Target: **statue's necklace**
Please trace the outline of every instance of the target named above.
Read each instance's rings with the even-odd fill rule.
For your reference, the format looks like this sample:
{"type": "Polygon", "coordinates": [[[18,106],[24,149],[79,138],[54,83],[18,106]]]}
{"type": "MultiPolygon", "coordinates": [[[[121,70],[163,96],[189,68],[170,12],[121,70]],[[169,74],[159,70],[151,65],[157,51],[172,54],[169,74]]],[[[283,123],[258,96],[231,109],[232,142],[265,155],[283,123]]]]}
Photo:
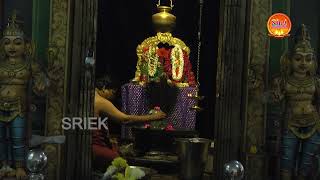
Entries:
{"type": "Polygon", "coordinates": [[[301,79],[291,78],[288,79],[288,83],[292,85],[292,86],[299,87],[309,87],[313,85],[314,83],[314,82],[313,78],[308,77],[308,78],[301,79]]]}
{"type": "Polygon", "coordinates": [[[0,69],[6,71],[9,77],[11,78],[15,77],[17,73],[21,71],[27,67],[29,63],[26,61],[22,62],[19,63],[13,62],[1,63],[0,68],[0,69]]]}
{"type": "Polygon", "coordinates": [[[297,94],[303,94],[303,92],[305,92],[307,88],[311,87],[314,83],[313,79],[309,77],[307,78],[302,79],[290,78],[288,79],[288,83],[293,86],[297,88],[297,94]]]}

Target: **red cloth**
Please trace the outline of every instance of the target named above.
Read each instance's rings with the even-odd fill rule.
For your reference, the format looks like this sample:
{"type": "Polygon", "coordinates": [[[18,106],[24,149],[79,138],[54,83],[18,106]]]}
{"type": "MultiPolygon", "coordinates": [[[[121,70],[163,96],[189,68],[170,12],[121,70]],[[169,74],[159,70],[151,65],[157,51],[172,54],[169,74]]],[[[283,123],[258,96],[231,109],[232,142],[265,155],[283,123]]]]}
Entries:
{"type": "Polygon", "coordinates": [[[118,152],[115,151],[110,148],[109,148],[105,146],[93,145],[93,151],[94,157],[101,160],[102,159],[106,161],[107,162],[111,161],[115,158],[119,156],[118,152]]]}
{"type": "Polygon", "coordinates": [[[109,142],[109,137],[108,137],[109,135],[108,130],[102,129],[100,130],[94,130],[92,134],[92,141],[93,145],[107,146],[111,147],[110,140],[109,142]]]}
{"type": "Polygon", "coordinates": [[[92,146],[93,154],[95,159],[99,159],[105,161],[111,161],[115,158],[119,156],[118,152],[115,150],[113,150],[111,144],[109,140],[109,134],[107,129],[103,129],[99,130],[94,130],[92,136],[92,141],[93,145],[92,146]]]}

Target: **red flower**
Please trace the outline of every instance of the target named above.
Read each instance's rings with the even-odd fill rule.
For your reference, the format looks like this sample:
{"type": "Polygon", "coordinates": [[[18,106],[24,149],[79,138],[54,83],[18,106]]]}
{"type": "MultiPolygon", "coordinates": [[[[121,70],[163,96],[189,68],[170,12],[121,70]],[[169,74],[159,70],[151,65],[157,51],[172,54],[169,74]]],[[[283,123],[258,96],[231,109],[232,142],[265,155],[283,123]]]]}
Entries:
{"type": "Polygon", "coordinates": [[[190,86],[196,86],[197,83],[196,82],[195,77],[193,72],[190,72],[188,78],[188,82],[190,86]]]}
{"type": "Polygon", "coordinates": [[[169,51],[164,48],[161,48],[157,50],[157,54],[161,59],[164,58],[166,59],[169,58],[169,51]]]}
{"type": "Polygon", "coordinates": [[[167,68],[166,72],[169,77],[173,76],[172,75],[172,70],[171,66],[167,68]]]}
{"type": "Polygon", "coordinates": [[[145,82],[147,81],[147,76],[145,75],[141,75],[140,77],[140,81],[145,82]]]}
{"type": "Polygon", "coordinates": [[[171,51],[170,49],[168,52],[168,56],[163,60],[165,60],[163,68],[164,68],[164,71],[170,78],[172,74],[171,70],[172,72],[172,68],[171,61],[169,55],[171,51]]]}
{"type": "Polygon", "coordinates": [[[149,49],[149,47],[144,47],[143,50],[143,52],[147,52],[149,49]]]}
{"type": "Polygon", "coordinates": [[[188,77],[190,80],[194,80],[195,78],[194,73],[192,72],[190,72],[188,77]]]}
{"type": "Polygon", "coordinates": [[[188,84],[191,86],[195,86],[196,84],[196,82],[194,74],[192,71],[192,65],[189,59],[189,57],[185,51],[184,53],[184,74],[187,79],[188,84]]]}
{"type": "Polygon", "coordinates": [[[149,129],[147,128],[151,128],[151,125],[147,123],[144,125],[144,128],[149,129]]]}
{"type": "Polygon", "coordinates": [[[154,109],[154,110],[159,111],[161,110],[159,106],[155,106],[154,109]]]}
{"type": "Polygon", "coordinates": [[[165,131],[171,131],[175,130],[172,124],[171,125],[170,123],[166,126],[165,131]]]}

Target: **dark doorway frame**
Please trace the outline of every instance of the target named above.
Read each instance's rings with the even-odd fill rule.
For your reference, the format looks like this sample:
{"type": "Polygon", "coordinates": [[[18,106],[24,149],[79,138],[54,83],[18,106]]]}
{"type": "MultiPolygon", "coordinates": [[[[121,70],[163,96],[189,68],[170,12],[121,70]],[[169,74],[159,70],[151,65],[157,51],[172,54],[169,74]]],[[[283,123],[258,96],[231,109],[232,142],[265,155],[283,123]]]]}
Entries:
{"type": "MultiPolygon", "coordinates": [[[[98,26],[97,45],[97,62],[96,77],[104,73],[110,73],[114,78],[118,80],[120,85],[129,82],[134,76],[136,64],[136,46],[146,38],[154,35],[151,19],[152,14],[156,13],[156,2],[136,1],[128,5],[129,2],[122,2],[99,0],[98,26]],[[137,14],[136,24],[128,21],[133,8],[137,14]],[[117,47],[125,49],[122,53],[118,52],[117,47]],[[118,58],[107,52],[120,54],[118,58]],[[121,7],[122,9],[118,11],[115,7],[121,7]],[[143,7],[138,7],[139,2],[143,7]],[[124,23],[129,23],[128,28],[124,23]],[[120,32],[113,31],[112,28],[120,32]],[[128,65],[123,66],[124,62],[128,65]],[[131,28],[133,30],[126,30],[131,28]]],[[[214,133],[214,116],[216,73],[216,62],[218,45],[219,19],[219,5],[220,1],[215,1],[205,0],[203,7],[201,60],[200,65],[200,94],[205,96],[205,100],[199,104],[206,109],[197,115],[197,129],[202,137],[213,139],[214,133]]],[[[199,4],[198,0],[188,1],[189,3],[176,1],[173,12],[177,17],[177,25],[173,35],[183,40],[190,47],[191,51],[190,59],[193,66],[193,71],[196,71],[197,51],[197,44],[198,18],[199,4]],[[187,15],[187,12],[192,12],[192,15],[187,15]]],[[[119,107],[120,102],[116,102],[119,107]]]]}
{"type": "Polygon", "coordinates": [[[2,31],[4,27],[4,0],[0,0],[0,29],[1,33],[0,38],[2,37],[2,31]]]}

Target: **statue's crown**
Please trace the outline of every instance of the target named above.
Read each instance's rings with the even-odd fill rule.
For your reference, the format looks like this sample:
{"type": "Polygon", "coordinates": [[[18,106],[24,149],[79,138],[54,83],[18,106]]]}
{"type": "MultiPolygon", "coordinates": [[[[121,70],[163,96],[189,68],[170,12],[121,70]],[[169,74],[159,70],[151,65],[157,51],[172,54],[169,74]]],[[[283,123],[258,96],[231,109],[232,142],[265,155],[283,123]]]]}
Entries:
{"type": "Polygon", "coordinates": [[[8,19],[8,23],[6,27],[3,32],[3,36],[19,36],[23,37],[24,36],[24,32],[23,31],[20,27],[19,24],[22,24],[22,21],[19,21],[17,18],[17,12],[15,11],[13,11],[12,15],[8,19]]]}
{"type": "Polygon", "coordinates": [[[294,43],[295,41],[294,50],[295,51],[313,52],[314,52],[314,50],[311,45],[310,40],[311,42],[311,38],[308,30],[306,26],[307,25],[302,24],[297,30],[295,36],[294,43]]]}

